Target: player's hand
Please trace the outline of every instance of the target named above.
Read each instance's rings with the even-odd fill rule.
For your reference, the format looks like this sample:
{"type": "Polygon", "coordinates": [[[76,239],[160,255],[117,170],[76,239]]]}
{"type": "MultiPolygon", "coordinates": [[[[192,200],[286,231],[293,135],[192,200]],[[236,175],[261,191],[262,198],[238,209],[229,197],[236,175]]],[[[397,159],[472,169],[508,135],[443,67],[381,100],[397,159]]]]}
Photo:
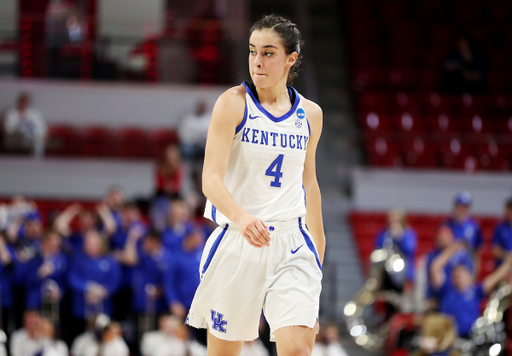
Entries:
{"type": "Polygon", "coordinates": [[[254,247],[260,248],[264,246],[270,246],[270,232],[268,226],[260,219],[254,216],[247,214],[245,214],[235,221],[235,223],[243,237],[254,247]]]}

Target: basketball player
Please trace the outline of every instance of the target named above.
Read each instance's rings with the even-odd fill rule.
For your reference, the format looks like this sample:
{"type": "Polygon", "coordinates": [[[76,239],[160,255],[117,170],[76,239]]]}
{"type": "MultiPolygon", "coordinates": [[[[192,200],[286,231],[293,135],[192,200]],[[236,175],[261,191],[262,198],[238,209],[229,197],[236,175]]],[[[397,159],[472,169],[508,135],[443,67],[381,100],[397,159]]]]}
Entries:
{"type": "Polygon", "coordinates": [[[300,58],[301,37],[297,26],[285,18],[269,15],[256,22],[250,31],[249,48],[249,68],[252,81],[230,89],[221,95],[214,108],[207,141],[203,174],[203,190],[208,199],[205,216],[219,224],[206,244],[200,265],[201,281],[193,300],[187,321],[189,325],[200,328],[208,327],[208,355],[230,356],[240,354],[244,342],[258,338],[258,326],[262,310],[271,328],[271,340],[276,341],[278,354],[282,356],[310,355],[318,327],[318,313],[322,274],[321,265],[323,258],[325,242],[321,212],[321,198],[315,171],[315,153],[322,127],[322,111],[316,104],[304,98],[294,89],[286,85],[296,76],[300,58]]]}

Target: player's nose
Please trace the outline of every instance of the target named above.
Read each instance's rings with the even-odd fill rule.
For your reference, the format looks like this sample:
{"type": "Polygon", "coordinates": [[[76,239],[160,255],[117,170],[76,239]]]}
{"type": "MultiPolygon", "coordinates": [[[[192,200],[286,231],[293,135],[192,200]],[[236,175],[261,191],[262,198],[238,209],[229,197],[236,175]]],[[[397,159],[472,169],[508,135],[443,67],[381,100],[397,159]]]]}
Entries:
{"type": "Polygon", "coordinates": [[[254,65],[259,68],[263,67],[262,66],[262,55],[258,53],[255,58],[254,61],[254,65]]]}

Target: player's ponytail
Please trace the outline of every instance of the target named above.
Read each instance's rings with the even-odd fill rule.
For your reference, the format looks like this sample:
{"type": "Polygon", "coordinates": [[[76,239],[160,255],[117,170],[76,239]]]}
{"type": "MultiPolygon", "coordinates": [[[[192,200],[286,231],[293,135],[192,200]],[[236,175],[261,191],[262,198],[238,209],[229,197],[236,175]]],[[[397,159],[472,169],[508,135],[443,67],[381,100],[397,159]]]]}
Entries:
{"type": "Polygon", "coordinates": [[[300,63],[302,58],[301,47],[304,43],[302,39],[301,34],[296,24],[285,18],[274,14],[266,15],[255,23],[250,30],[250,36],[256,30],[271,29],[280,37],[283,46],[287,55],[296,52],[298,54],[296,62],[290,69],[288,76],[288,84],[290,85],[294,79],[298,76],[300,63]]]}

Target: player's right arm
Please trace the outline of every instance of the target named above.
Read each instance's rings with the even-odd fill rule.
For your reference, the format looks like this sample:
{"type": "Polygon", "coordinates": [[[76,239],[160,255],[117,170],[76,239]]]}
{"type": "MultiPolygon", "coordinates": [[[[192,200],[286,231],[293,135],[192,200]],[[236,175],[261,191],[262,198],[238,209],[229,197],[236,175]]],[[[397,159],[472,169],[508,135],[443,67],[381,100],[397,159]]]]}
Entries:
{"type": "Polygon", "coordinates": [[[224,178],[227,170],[231,148],[236,129],[243,119],[245,108],[245,89],[242,85],[228,90],[219,97],[214,107],[208,132],[202,178],[203,192],[213,205],[229,219],[234,222],[245,239],[254,247],[269,246],[270,238],[268,228],[262,220],[247,213],[234,199],[224,184],[224,178]]]}

